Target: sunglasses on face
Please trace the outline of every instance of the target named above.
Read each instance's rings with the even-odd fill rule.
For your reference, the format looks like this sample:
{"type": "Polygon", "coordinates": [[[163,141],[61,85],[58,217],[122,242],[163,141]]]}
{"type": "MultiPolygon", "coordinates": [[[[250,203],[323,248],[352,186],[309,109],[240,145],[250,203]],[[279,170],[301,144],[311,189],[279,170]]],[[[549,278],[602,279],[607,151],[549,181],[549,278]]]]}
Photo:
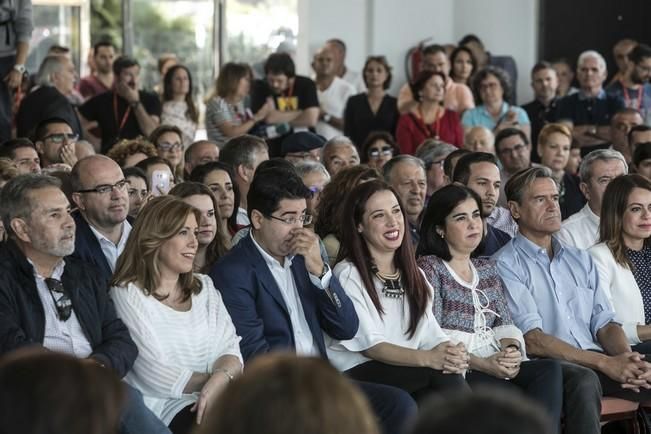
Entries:
{"type": "Polygon", "coordinates": [[[384,146],[380,148],[374,148],[370,150],[368,154],[369,158],[374,159],[380,158],[381,156],[385,156],[389,157],[393,156],[393,148],[389,146],[384,146]]]}
{"type": "Polygon", "coordinates": [[[51,134],[43,138],[44,141],[49,140],[54,143],[57,144],[63,143],[67,138],[68,143],[75,142],[78,140],[78,135],[73,133],[58,133],[54,134],[51,134]]]}
{"type": "Polygon", "coordinates": [[[58,317],[62,321],[67,321],[70,317],[72,313],[72,304],[70,298],[61,281],[57,279],[50,278],[46,278],[45,282],[49,290],[56,307],[58,317]]]}

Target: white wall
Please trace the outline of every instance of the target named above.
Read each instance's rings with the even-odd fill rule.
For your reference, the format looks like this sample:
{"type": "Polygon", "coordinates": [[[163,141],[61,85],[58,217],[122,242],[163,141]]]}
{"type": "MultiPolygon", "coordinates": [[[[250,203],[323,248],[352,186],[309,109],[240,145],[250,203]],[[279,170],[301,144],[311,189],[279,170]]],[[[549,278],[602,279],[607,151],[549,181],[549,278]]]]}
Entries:
{"type": "Polygon", "coordinates": [[[390,91],[395,94],[405,80],[404,62],[408,49],[429,38],[438,43],[454,43],[467,33],[476,33],[494,54],[508,54],[514,57],[518,66],[518,99],[520,104],[531,100],[532,94],[529,84],[529,71],[537,59],[538,0],[310,0],[299,0],[299,44],[297,56],[298,70],[304,74],[310,74],[309,60],[316,49],[326,40],[332,37],[339,37],[347,43],[348,49],[347,63],[352,69],[361,70],[367,54],[385,54],[393,68],[394,82],[390,91]]]}

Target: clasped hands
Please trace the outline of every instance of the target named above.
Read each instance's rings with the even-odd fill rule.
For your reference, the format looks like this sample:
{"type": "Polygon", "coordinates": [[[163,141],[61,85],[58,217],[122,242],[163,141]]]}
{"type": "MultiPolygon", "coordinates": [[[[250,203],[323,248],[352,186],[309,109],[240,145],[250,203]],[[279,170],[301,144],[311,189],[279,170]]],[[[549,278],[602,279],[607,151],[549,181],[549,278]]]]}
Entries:
{"type": "Polygon", "coordinates": [[[440,344],[430,350],[429,367],[434,369],[443,371],[446,374],[462,374],[468,369],[470,357],[463,343],[459,343],[455,345],[448,341],[440,344]]]}
{"type": "Polygon", "coordinates": [[[608,357],[600,370],[614,380],[620,383],[623,389],[629,389],[638,392],[642,389],[651,389],[651,364],[644,359],[644,355],[634,351],[630,351],[618,355],[608,357]]]}

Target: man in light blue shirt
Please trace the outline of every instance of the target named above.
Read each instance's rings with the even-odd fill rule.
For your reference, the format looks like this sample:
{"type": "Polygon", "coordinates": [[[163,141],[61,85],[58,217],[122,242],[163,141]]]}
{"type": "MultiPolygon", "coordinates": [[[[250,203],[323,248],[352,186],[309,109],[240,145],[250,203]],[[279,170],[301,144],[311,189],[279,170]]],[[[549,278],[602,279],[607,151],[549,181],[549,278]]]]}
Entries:
{"type": "Polygon", "coordinates": [[[600,283],[595,265],[588,253],[563,244],[552,235],[560,229],[561,221],[557,187],[548,168],[538,167],[518,172],[509,179],[505,189],[510,210],[519,225],[519,234],[494,255],[499,273],[505,283],[509,305],[515,323],[523,332],[529,356],[554,358],[562,361],[564,380],[564,410],[567,431],[574,434],[600,432],[600,396],[614,396],[635,401],[651,400],[651,365],[643,360],[644,356],[631,350],[620,324],[614,322],[615,314],[600,283]]]}

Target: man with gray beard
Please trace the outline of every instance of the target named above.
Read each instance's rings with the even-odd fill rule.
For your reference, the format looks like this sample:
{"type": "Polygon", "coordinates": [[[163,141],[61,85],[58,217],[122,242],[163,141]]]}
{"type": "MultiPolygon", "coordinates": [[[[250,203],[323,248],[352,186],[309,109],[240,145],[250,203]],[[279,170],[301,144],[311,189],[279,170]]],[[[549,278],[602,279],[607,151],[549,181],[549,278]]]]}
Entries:
{"type": "MultiPolygon", "coordinates": [[[[75,223],[70,213],[70,204],[61,189],[59,179],[44,175],[26,174],[14,178],[4,186],[0,194],[0,213],[10,239],[0,249],[0,356],[23,347],[39,345],[48,350],[65,353],[111,370],[121,379],[131,368],[139,352],[126,327],[118,317],[109,298],[106,284],[94,267],[70,256],[75,248],[75,223]]],[[[121,417],[121,433],[144,433],[169,434],[167,427],[146,408],[139,392],[125,384],[128,398],[121,417]]]]}

